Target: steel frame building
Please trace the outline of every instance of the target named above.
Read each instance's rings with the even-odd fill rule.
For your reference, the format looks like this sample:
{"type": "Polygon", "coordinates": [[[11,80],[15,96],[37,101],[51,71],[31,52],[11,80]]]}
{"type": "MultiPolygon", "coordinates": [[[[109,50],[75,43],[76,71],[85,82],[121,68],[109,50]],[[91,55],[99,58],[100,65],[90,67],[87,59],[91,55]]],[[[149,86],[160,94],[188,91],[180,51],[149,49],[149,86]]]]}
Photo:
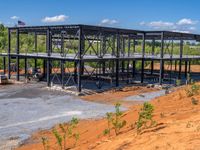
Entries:
{"type": "Polygon", "coordinates": [[[140,79],[141,83],[143,83],[145,78],[145,62],[149,61],[151,65],[150,75],[153,75],[154,69],[154,62],[156,61],[160,63],[160,69],[157,74],[158,78],[158,83],[162,84],[164,76],[164,66],[165,62],[175,63],[179,62],[178,73],[178,78],[181,79],[182,69],[182,63],[185,62],[185,76],[190,70],[190,62],[193,60],[200,60],[200,54],[195,56],[189,55],[185,52],[183,46],[185,41],[200,41],[200,35],[165,31],[145,31],[105,27],[86,25],[60,25],[56,26],[38,26],[16,27],[8,28],[8,51],[2,51],[0,55],[3,59],[4,73],[8,72],[8,77],[11,78],[11,64],[12,60],[15,60],[16,66],[16,79],[20,81],[20,61],[24,59],[24,72],[23,76],[27,76],[28,65],[27,61],[31,59],[35,60],[35,67],[37,67],[37,59],[43,60],[43,72],[49,87],[56,78],[63,88],[72,85],[76,85],[78,92],[81,92],[82,86],[87,83],[87,81],[92,80],[99,86],[103,82],[112,80],[115,86],[119,86],[120,82],[126,80],[127,83],[134,79],[136,72],[136,63],[137,61],[141,62],[141,68],[139,72],[141,78],[140,79]],[[21,35],[31,35],[34,42],[34,47],[31,49],[22,50],[20,46],[21,39],[21,35]],[[45,51],[40,50],[39,36],[43,36],[45,40],[45,51]],[[173,44],[179,42],[179,52],[174,55],[173,48],[173,44]],[[157,52],[155,51],[156,47],[155,42],[161,43],[157,48],[157,52]],[[147,42],[151,43],[151,48],[147,48],[147,42]],[[55,72],[54,68],[59,68],[55,72]],[[140,48],[136,46],[140,44],[140,48]],[[68,62],[70,65],[66,65],[68,62]]]}

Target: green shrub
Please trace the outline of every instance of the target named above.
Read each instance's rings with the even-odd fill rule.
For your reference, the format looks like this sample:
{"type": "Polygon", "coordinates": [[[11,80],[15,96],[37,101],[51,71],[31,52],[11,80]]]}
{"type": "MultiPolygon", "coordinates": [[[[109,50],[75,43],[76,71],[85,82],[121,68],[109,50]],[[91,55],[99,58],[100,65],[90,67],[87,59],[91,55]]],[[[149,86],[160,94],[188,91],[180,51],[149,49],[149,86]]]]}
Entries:
{"type": "Polygon", "coordinates": [[[198,85],[194,83],[193,83],[191,87],[186,89],[186,93],[188,97],[191,97],[195,95],[199,94],[200,86],[200,85],[198,85]]]}
{"type": "Polygon", "coordinates": [[[72,138],[75,140],[74,146],[76,146],[78,140],[80,136],[78,132],[74,132],[74,130],[77,126],[77,125],[79,122],[80,121],[76,118],[72,118],[72,119],[69,123],[66,129],[64,126],[64,124],[59,124],[59,128],[60,128],[62,132],[60,135],[56,129],[53,129],[52,131],[57,141],[58,147],[59,145],[60,150],[64,149],[65,150],[66,148],[66,142],[68,137],[69,139],[72,138]]]}
{"type": "Polygon", "coordinates": [[[49,150],[50,148],[48,138],[44,137],[40,138],[42,139],[42,142],[44,150],[49,150]]]}
{"type": "Polygon", "coordinates": [[[113,128],[114,130],[116,135],[119,135],[121,128],[122,128],[126,125],[126,121],[124,120],[122,120],[123,113],[124,112],[120,111],[120,108],[121,104],[117,103],[115,106],[115,113],[108,113],[106,114],[107,118],[106,116],[108,123],[108,128],[103,131],[103,133],[104,135],[109,134],[110,137],[110,133],[113,128]]]}
{"type": "Polygon", "coordinates": [[[137,123],[136,121],[137,130],[140,131],[142,127],[146,127],[145,128],[147,127],[147,124],[148,122],[152,123],[149,125],[151,126],[156,122],[152,120],[154,108],[153,105],[147,102],[146,101],[143,105],[143,107],[142,107],[140,112],[139,113],[139,117],[137,123]]]}
{"type": "Polygon", "coordinates": [[[58,144],[60,150],[62,150],[62,146],[63,148],[62,143],[63,139],[61,135],[60,135],[56,129],[53,129],[52,131],[57,141],[57,145],[58,144]]]}
{"type": "Polygon", "coordinates": [[[181,80],[180,79],[176,79],[176,86],[180,86],[181,84],[181,80]]]}

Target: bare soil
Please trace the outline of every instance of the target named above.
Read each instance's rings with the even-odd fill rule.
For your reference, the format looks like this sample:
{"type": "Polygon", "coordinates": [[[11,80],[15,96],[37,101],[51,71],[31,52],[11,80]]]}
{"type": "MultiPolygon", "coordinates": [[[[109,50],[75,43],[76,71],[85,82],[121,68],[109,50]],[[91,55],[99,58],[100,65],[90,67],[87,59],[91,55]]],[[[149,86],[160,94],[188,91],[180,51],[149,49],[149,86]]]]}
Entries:
{"type": "MultiPolygon", "coordinates": [[[[124,113],[123,119],[127,120],[127,125],[122,129],[121,134],[117,136],[112,132],[110,137],[104,136],[102,132],[107,126],[107,122],[104,118],[96,120],[81,120],[76,130],[80,132],[80,139],[78,142],[76,147],[73,147],[74,140],[67,141],[67,147],[72,149],[79,150],[95,149],[96,150],[131,150],[135,149],[140,150],[153,150],[158,149],[165,150],[169,150],[173,149],[178,150],[200,150],[200,93],[192,97],[199,101],[199,104],[195,105],[191,102],[191,97],[187,97],[186,92],[186,88],[190,88],[185,86],[176,90],[176,91],[164,96],[155,99],[151,101],[155,108],[154,115],[153,119],[156,121],[156,125],[150,128],[145,128],[142,132],[138,134],[134,125],[138,118],[138,113],[140,110],[142,105],[140,104],[129,105],[129,110],[124,113]]],[[[43,131],[39,131],[33,134],[32,136],[25,144],[18,148],[18,150],[44,150],[41,142],[41,137],[48,137],[49,141],[49,145],[55,149],[59,149],[56,145],[56,140],[53,135],[51,130],[47,130],[43,131]]],[[[134,94],[129,91],[126,92],[122,91],[119,91],[111,93],[106,94],[104,93],[85,97],[86,100],[95,101],[99,102],[101,98],[107,103],[114,103],[115,99],[119,100],[125,96],[132,94],[134,94]]],[[[55,129],[56,128],[60,131],[56,125],[55,129]]]]}

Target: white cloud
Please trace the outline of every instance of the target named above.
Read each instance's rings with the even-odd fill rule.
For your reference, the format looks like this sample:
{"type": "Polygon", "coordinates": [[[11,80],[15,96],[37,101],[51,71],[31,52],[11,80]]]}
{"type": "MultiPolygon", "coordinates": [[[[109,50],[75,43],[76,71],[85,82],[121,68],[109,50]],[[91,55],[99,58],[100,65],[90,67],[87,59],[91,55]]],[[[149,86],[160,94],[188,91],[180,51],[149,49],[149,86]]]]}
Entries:
{"type": "Polygon", "coordinates": [[[117,20],[113,19],[103,19],[100,24],[101,25],[110,25],[117,24],[119,22],[117,20]]]}
{"type": "Polygon", "coordinates": [[[170,22],[157,21],[153,21],[148,23],[142,22],[139,24],[142,26],[146,26],[157,29],[162,29],[165,28],[163,29],[168,28],[175,28],[175,27],[174,23],[170,22]]]}
{"type": "Polygon", "coordinates": [[[187,33],[191,33],[191,31],[187,30],[173,30],[171,31],[176,32],[187,33]]]}
{"type": "Polygon", "coordinates": [[[199,21],[195,21],[191,19],[184,19],[186,18],[182,19],[176,22],[170,22],[158,21],[146,22],[148,23],[144,22],[145,21],[139,23],[139,25],[144,26],[150,29],[163,30],[173,31],[177,32],[190,33],[196,31],[196,27],[195,26],[198,22],[199,21]]]}
{"type": "Polygon", "coordinates": [[[53,23],[58,22],[62,22],[67,21],[65,20],[69,18],[69,16],[63,15],[56,15],[58,16],[46,17],[42,19],[42,22],[47,23],[53,23]]]}
{"type": "Polygon", "coordinates": [[[13,16],[9,18],[15,20],[18,19],[20,18],[18,16],[13,16]]]}
{"type": "Polygon", "coordinates": [[[177,22],[177,25],[193,25],[197,24],[197,21],[192,20],[190,19],[184,18],[180,20],[177,22]]]}

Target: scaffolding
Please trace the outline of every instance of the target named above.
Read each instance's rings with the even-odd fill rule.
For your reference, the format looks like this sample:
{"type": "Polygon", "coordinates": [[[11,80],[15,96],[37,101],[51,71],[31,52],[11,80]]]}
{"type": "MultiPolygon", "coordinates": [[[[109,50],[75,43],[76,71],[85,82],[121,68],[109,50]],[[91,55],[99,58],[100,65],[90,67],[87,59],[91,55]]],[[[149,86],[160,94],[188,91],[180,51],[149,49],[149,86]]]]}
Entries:
{"type": "Polygon", "coordinates": [[[181,79],[183,71],[186,78],[188,72],[190,72],[190,62],[193,60],[200,60],[200,51],[198,55],[190,55],[184,48],[184,42],[189,41],[200,42],[200,35],[194,34],[182,33],[166,31],[145,31],[126,29],[96,26],[86,25],[59,25],[55,26],[38,26],[16,27],[8,28],[8,51],[2,51],[0,55],[3,59],[3,67],[4,73],[7,73],[9,79],[13,76],[12,72],[15,72],[16,80],[19,81],[21,76],[27,77],[29,67],[28,62],[31,60],[34,64],[34,68],[42,68],[43,76],[49,87],[51,83],[60,84],[64,88],[68,86],[76,86],[79,93],[85,85],[92,84],[100,88],[103,86],[115,87],[121,84],[128,84],[138,80],[142,83],[149,78],[160,84],[162,84],[165,78],[172,78],[172,64],[175,64],[175,70],[179,79],[181,79]],[[156,71],[153,66],[156,61],[160,64],[160,69],[156,71]],[[146,61],[150,64],[150,68],[146,70],[145,65],[146,61]],[[13,71],[12,63],[14,59],[16,71],[13,71]],[[170,68],[171,69],[166,69],[164,66],[167,62],[170,68]],[[165,77],[165,72],[168,72],[171,76],[165,77]],[[42,65],[38,65],[38,60],[43,61],[42,65]],[[183,62],[185,66],[185,71],[182,70],[182,66],[183,62]],[[178,45],[178,51],[176,46],[176,53],[175,51],[174,44],[178,45]],[[19,72],[24,69],[23,73],[19,72]],[[178,70],[176,67],[178,62],[178,70]]]}

